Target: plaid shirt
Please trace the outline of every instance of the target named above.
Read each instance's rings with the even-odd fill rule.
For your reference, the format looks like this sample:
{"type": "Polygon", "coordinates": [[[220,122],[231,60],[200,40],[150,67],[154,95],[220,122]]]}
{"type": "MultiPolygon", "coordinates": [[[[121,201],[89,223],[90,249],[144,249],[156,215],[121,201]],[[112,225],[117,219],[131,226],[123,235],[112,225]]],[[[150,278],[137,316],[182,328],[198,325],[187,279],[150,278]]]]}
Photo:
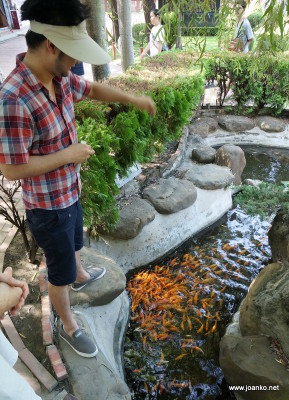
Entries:
{"type": "MultiPolygon", "coordinates": [[[[90,92],[90,84],[71,73],[67,78],[54,78],[54,83],[57,105],[50,96],[48,91],[22,62],[25,54],[19,54],[17,58],[16,67],[6,79],[0,89],[0,164],[27,164],[30,156],[41,156],[56,152],[67,147],[73,143],[77,143],[77,136],[73,105],[73,101],[78,102],[90,92]]],[[[74,164],[67,164],[52,171],[39,176],[22,179],[22,193],[24,204],[26,209],[40,208],[45,209],[64,209],[78,200],[78,178],[74,168],[74,164]]]]}

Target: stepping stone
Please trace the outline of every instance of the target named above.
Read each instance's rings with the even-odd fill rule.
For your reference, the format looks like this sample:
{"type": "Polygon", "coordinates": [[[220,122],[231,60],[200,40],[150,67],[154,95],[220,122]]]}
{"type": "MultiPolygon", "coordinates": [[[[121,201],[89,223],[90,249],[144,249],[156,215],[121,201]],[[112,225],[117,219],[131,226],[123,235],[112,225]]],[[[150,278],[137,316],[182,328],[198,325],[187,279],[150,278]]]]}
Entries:
{"type": "Polygon", "coordinates": [[[236,133],[247,131],[253,129],[255,125],[252,119],[248,118],[249,117],[237,116],[225,116],[219,118],[219,126],[227,131],[238,134],[236,133]]]}
{"type": "Polygon", "coordinates": [[[85,330],[86,334],[97,344],[99,351],[95,357],[89,358],[79,357],[65,341],[59,338],[59,346],[69,373],[69,377],[75,396],[80,399],[115,400],[128,400],[131,398],[129,389],[124,380],[124,375],[122,363],[122,353],[124,336],[127,324],[129,312],[129,301],[126,292],[107,305],[99,307],[89,307],[86,309],[74,307],[74,316],[80,328],[85,330]]]}
{"type": "Polygon", "coordinates": [[[107,256],[101,255],[91,248],[84,247],[81,251],[81,257],[83,266],[87,268],[90,266],[102,266],[106,268],[106,273],[102,278],[91,283],[78,292],[70,290],[70,299],[71,305],[83,305],[98,306],[108,304],[120,295],[125,290],[126,284],[126,277],[120,268],[116,265],[114,261],[107,256]]]}
{"type": "Polygon", "coordinates": [[[234,181],[234,176],[230,170],[230,169],[226,167],[222,167],[214,164],[209,164],[203,165],[193,164],[190,170],[186,174],[184,178],[194,183],[194,185],[198,187],[203,189],[214,190],[224,188],[229,185],[234,181]]]}
{"type": "Polygon", "coordinates": [[[169,214],[177,212],[186,208],[192,205],[196,201],[197,195],[197,191],[194,185],[190,182],[186,180],[182,180],[172,177],[167,179],[160,179],[158,183],[151,185],[144,189],[143,193],[143,197],[149,200],[154,206],[157,211],[162,214],[169,214]]]}
{"type": "Polygon", "coordinates": [[[275,118],[267,116],[263,116],[265,117],[259,117],[258,120],[258,124],[259,128],[266,132],[282,132],[286,129],[286,125],[282,120],[275,118]]]}
{"type": "Polygon", "coordinates": [[[192,122],[189,126],[189,133],[195,135],[199,135],[203,138],[207,137],[210,133],[215,132],[218,127],[218,123],[216,119],[208,117],[202,117],[192,122]]]}
{"type": "Polygon", "coordinates": [[[192,150],[192,159],[200,163],[210,163],[214,162],[216,154],[216,150],[213,148],[207,145],[200,145],[199,147],[192,150]]]}
{"type": "Polygon", "coordinates": [[[145,200],[137,197],[132,197],[128,199],[123,201],[119,205],[119,220],[114,230],[104,234],[117,239],[122,239],[124,240],[131,239],[137,236],[145,225],[149,223],[154,220],[155,216],[155,211],[151,204],[145,200]]]}

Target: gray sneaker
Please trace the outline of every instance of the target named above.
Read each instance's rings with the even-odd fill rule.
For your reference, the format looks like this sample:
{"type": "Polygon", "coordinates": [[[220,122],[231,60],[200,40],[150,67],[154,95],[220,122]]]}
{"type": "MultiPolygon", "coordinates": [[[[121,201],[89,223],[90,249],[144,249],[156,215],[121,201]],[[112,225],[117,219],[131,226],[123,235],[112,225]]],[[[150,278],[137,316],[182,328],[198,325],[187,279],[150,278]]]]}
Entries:
{"type": "Polygon", "coordinates": [[[70,336],[66,333],[64,329],[63,324],[61,324],[60,327],[60,337],[67,342],[78,355],[88,358],[94,357],[98,352],[98,348],[97,347],[91,339],[87,337],[85,333],[80,329],[78,329],[70,336]]]}
{"type": "Polygon", "coordinates": [[[106,271],[107,270],[103,267],[95,267],[88,270],[86,271],[89,273],[90,277],[87,281],[79,283],[78,282],[74,282],[71,286],[71,289],[74,291],[79,291],[89,284],[90,283],[101,278],[105,275],[106,271]]]}

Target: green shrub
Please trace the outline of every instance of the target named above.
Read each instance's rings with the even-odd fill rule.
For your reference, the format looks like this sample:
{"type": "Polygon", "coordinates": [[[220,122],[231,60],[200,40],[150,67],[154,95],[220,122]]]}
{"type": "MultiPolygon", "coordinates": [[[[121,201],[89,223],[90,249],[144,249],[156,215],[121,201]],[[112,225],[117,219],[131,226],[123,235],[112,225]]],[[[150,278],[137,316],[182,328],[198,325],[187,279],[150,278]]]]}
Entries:
{"type": "Polygon", "coordinates": [[[234,197],[234,203],[240,205],[248,214],[253,215],[259,214],[263,219],[268,215],[276,212],[280,206],[287,210],[288,214],[289,206],[289,199],[288,192],[284,190],[284,186],[271,183],[261,183],[259,187],[255,187],[244,185],[241,187],[241,191],[234,197]]]}
{"type": "Polygon", "coordinates": [[[164,26],[166,34],[166,41],[169,48],[170,49],[177,43],[178,33],[178,20],[177,16],[175,12],[171,11],[172,12],[166,12],[162,14],[162,22],[164,26]]]}
{"type": "Polygon", "coordinates": [[[272,45],[272,49],[277,52],[281,52],[288,51],[289,49],[289,42],[288,37],[287,35],[282,37],[279,35],[274,33],[271,38],[269,34],[268,34],[262,37],[262,41],[260,43],[260,51],[268,51],[271,47],[272,45]]]}
{"type": "Polygon", "coordinates": [[[136,43],[141,47],[144,47],[144,45],[146,41],[146,24],[144,23],[139,23],[132,26],[132,35],[135,42],[136,43]]]}
{"type": "Polygon", "coordinates": [[[251,25],[253,31],[259,28],[259,27],[263,21],[263,14],[262,10],[259,10],[249,15],[247,18],[249,21],[251,25]]]}
{"type": "Polygon", "coordinates": [[[123,177],[131,165],[137,161],[141,163],[147,162],[169,142],[181,137],[183,126],[188,122],[193,110],[199,103],[201,94],[203,93],[204,79],[191,65],[191,57],[188,61],[182,52],[173,52],[164,52],[146,61],[141,65],[129,70],[126,74],[109,80],[109,85],[138,94],[145,93],[151,95],[156,104],[157,111],[154,117],[131,106],[124,106],[117,104],[111,104],[105,105],[87,100],[75,104],[75,113],[78,125],[78,132],[79,140],[84,140],[92,146],[96,153],[81,167],[81,175],[83,184],[82,195],[83,212],[85,224],[95,233],[99,230],[103,231],[112,229],[118,218],[115,196],[118,191],[115,181],[116,172],[123,177]]]}
{"type": "Polygon", "coordinates": [[[242,55],[235,53],[224,52],[223,54],[210,57],[205,62],[206,78],[210,80],[217,80],[221,95],[221,104],[224,100],[226,82],[230,79],[233,92],[233,98],[238,104],[237,110],[242,110],[246,102],[250,99],[254,101],[254,106],[249,110],[256,111],[262,109],[266,106],[266,110],[271,113],[276,115],[280,114],[289,96],[289,63],[285,54],[280,53],[276,56],[270,55],[266,52],[263,56],[257,57],[242,55]]]}

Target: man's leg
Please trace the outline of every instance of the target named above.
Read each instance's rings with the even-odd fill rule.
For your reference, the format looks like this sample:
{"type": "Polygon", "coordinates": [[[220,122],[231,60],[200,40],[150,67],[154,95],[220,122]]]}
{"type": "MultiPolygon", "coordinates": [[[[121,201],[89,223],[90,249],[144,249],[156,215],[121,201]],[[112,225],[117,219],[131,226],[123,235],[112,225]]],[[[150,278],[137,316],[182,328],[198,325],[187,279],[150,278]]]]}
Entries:
{"type": "Polygon", "coordinates": [[[55,286],[48,282],[48,290],[50,299],[55,309],[63,324],[65,330],[67,334],[71,336],[73,332],[75,332],[78,328],[77,322],[75,320],[72,314],[70,306],[69,291],[69,286],[55,286]]]}
{"type": "Polygon", "coordinates": [[[98,351],[97,347],[89,337],[79,328],[70,308],[70,301],[68,289],[68,285],[74,282],[77,275],[77,271],[75,255],[75,244],[74,239],[75,225],[78,215],[77,205],[75,204],[65,209],[57,210],[42,210],[38,209],[32,210],[27,210],[27,219],[30,228],[38,244],[43,248],[45,253],[48,272],[48,289],[50,298],[53,305],[62,322],[60,326],[60,336],[74,349],[76,353],[84,357],[92,357],[96,355],[98,351]]]}
{"type": "Polygon", "coordinates": [[[89,273],[85,270],[82,266],[80,255],[80,251],[76,251],[75,253],[76,265],[77,271],[76,282],[83,282],[87,281],[90,277],[89,273]]]}

